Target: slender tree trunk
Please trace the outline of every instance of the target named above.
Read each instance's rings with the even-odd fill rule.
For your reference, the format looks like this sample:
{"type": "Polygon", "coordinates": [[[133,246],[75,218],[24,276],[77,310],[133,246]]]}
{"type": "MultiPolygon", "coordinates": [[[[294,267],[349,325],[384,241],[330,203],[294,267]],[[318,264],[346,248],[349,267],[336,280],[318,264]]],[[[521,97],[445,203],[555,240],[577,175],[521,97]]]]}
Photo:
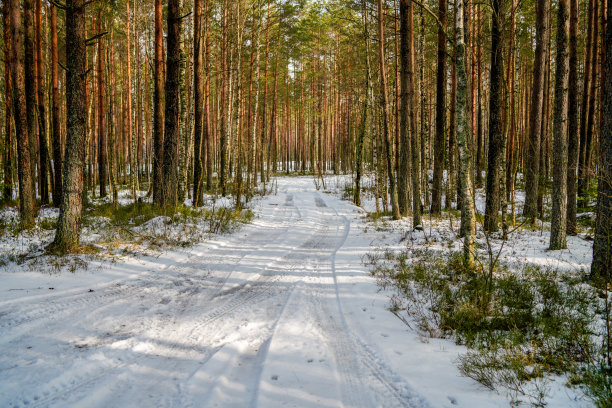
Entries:
{"type": "Polygon", "coordinates": [[[541,133],[543,117],[544,95],[544,86],[546,62],[546,46],[549,40],[550,32],[549,28],[550,26],[548,19],[549,15],[550,1],[542,1],[536,3],[536,45],[531,105],[529,119],[528,159],[526,177],[526,185],[525,189],[526,193],[523,215],[528,219],[530,224],[535,224],[536,217],[538,213],[538,204],[537,206],[539,188],[540,168],[541,133]]]}
{"type": "Polygon", "coordinates": [[[569,49],[569,78],[568,82],[569,86],[568,105],[568,162],[567,185],[567,235],[577,235],[576,219],[577,205],[577,172],[579,143],[578,102],[578,65],[577,52],[579,0],[570,0],[570,26],[569,49]]]}
{"type": "MultiPolygon", "coordinates": [[[[97,82],[97,88],[98,105],[97,109],[98,119],[98,163],[99,185],[99,193],[101,198],[106,197],[106,189],[107,175],[106,171],[107,163],[107,149],[105,116],[106,116],[104,101],[104,54],[102,45],[103,43],[103,38],[99,38],[97,46],[98,47],[97,82]]],[[[102,21],[102,9],[100,9],[98,13],[98,33],[102,33],[103,28],[102,21]]]]}
{"type": "MultiPolygon", "coordinates": [[[[593,248],[593,261],[591,269],[591,278],[601,277],[606,282],[610,282],[612,267],[612,80],[603,81],[602,117],[600,143],[597,215],[593,248]]],[[[608,11],[604,41],[606,58],[603,73],[606,78],[612,78],[612,39],[612,21],[610,10],[612,6],[612,0],[608,0],[608,11]]]]}
{"type": "Polygon", "coordinates": [[[59,66],[57,28],[57,7],[51,4],[51,65],[52,87],[52,125],[53,147],[54,181],[53,202],[54,206],[59,207],[60,205],[62,193],[62,152],[61,148],[62,144],[60,114],[59,85],[59,66]]]}
{"type": "Polygon", "coordinates": [[[164,74],[163,67],[164,60],[163,55],[163,33],[162,10],[162,0],[155,0],[155,32],[154,45],[155,49],[154,60],[154,72],[153,127],[153,202],[159,205],[162,201],[162,175],[163,163],[164,127],[163,108],[164,110],[163,95],[164,74]]]}
{"type": "Polygon", "coordinates": [[[464,23],[464,14],[465,0],[457,0],[457,7],[455,29],[455,50],[457,73],[457,141],[459,153],[459,180],[461,195],[461,229],[464,233],[464,242],[463,255],[466,266],[472,267],[474,260],[475,214],[473,195],[471,153],[469,146],[470,135],[467,120],[468,116],[471,111],[467,102],[467,95],[468,85],[465,58],[464,23]]]}
{"type": "Polygon", "coordinates": [[[498,216],[501,205],[502,191],[502,182],[504,171],[504,161],[505,139],[502,127],[502,120],[501,113],[503,101],[502,97],[503,71],[502,48],[502,20],[503,0],[493,0],[491,43],[490,93],[489,108],[489,138],[485,219],[484,229],[490,232],[496,232],[499,228],[498,216]]]}
{"type": "Polygon", "coordinates": [[[161,205],[177,206],[178,196],[178,154],[177,147],[179,140],[179,114],[180,108],[179,104],[181,49],[180,40],[180,0],[168,0],[166,73],[165,94],[165,118],[164,137],[161,205]]]}
{"type": "Polygon", "coordinates": [[[204,22],[205,30],[204,51],[205,55],[204,68],[204,78],[205,82],[204,87],[204,104],[203,133],[205,153],[206,169],[206,188],[209,192],[212,188],[213,158],[213,132],[211,131],[210,118],[210,49],[209,2],[205,0],[204,13],[204,22]]]}
{"type": "Polygon", "coordinates": [[[439,214],[441,210],[442,183],[444,166],[445,134],[446,116],[446,35],[445,31],[446,27],[447,3],[446,0],[438,0],[438,18],[443,27],[438,27],[436,90],[436,122],[434,150],[434,156],[435,154],[431,206],[431,210],[432,214],[439,214]]]}
{"type": "MultiPolygon", "coordinates": [[[[456,54],[453,52],[452,60],[451,75],[450,111],[449,120],[449,130],[447,154],[447,180],[446,185],[445,208],[449,210],[452,209],[452,204],[455,199],[455,192],[456,190],[454,186],[455,170],[454,160],[455,156],[456,130],[456,112],[457,84],[456,61],[456,54]]],[[[474,134],[475,126],[475,112],[472,108],[472,119],[470,136],[474,134]]],[[[470,97],[470,107],[475,101],[474,86],[472,82],[470,97]]],[[[457,0],[454,0],[455,5],[454,12],[457,13],[457,0]]],[[[456,24],[456,16],[454,16],[454,24],[456,24]]],[[[456,39],[453,34],[453,41],[456,41],[456,39]]],[[[455,27],[452,32],[457,32],[455,27]]],[[[474,71],[473,65],[471,70],[474,71]]],[[[456,49],[456,45],[453,47],[456,49]]]]}
{"type": "MultiPolygon", "coordinates": [[[[420,174],[421,170],[419,154],[419,137],[416,124],[416,106],[414,63],[414,32],[413,5],[411,0],[400,0],[400,35],[401,45],[400,49],[401,75],[401,95],[400,130],[403,152],[407,152],[410,143],[411,159],[402,154],[402,160],[412,160],[411,172],[412,186],[413,190],[412,195],[413,228],[419,228],[421,224],[420,174]]],[[[406,171],[408,166],[403,164],[401,168],[402,172],[406,171]]]]}
{"type": "Polygon", "coordinates": [[[126,80],[127,84],[126,95],[126,108],[127,132],[128,140],[127,138],[129,162],[130,187],[134,201],[136,202],[138,198],[137,196],[136,177],[137,169],[135,169],[135,157],[136,153],[133,148],[134,144],[133,140],[134,138],[132,123],[132,92],[131,69],[131,45],[130,22],[130,0],[126,0],[126,39],[127,43],[126,58],[126,80]]]}
{"type": "Polygon", "coordinates": [[[588,206],[589,202],[587,195],[588,186],[591,175],[591,158],[592,142],[597,120],[596,116],[598,88],[598,70],[599,66],[598,62],[599,52],[599,0],[594,0],[593,9],[593,36],[591,48],[591,53],[590,86],[587,117],[585,143],[581,146],[578,176],[578,195],[580,199],[579,207],[584,207],[588,206]]]}
{"type": "Polygon", "coordinates": [[[85,39],[85,0],[66,0],[66,55],[67,71],[66,75],[67,125],[65,162],[63,172],[63,181],[62,196],[56,234],[53,246],[56,251],[63,252],[72,250],[78,246],[81,228],[83,180],[86,143],[87,100],[86,95],[86,61],[87,57],[85,39]]]}
{"type": "Polygon", "coordinates": [[[49,158],[46,130],[45,99],[44,74],[43,66],[42,21],[42,13],[41,0],[36,0],[35,20],[36,26],[36,61],[37,65],[36,74],[38,105],[37,107],[39,144],[39,184],[39,189],[41,197],[41,204],[46,206],[49,202],[49,172],[48,168],[49,158]]]}
{"type": "Polygon", "coordinates": [[[382,0],[378,0],[378,23],[379,45],[380,73],[381,91],[382,125],[383,139],[385,146],[385,153],[387,161],[387,171],[389,183],[392,210],[394,219],[401,218],[399,209],[394,171],[392,145],[390,138],[390,134],[388,120],[388,111],[387,84],[385,68],[384,37],[383,15],[382,0]]]}
{"type": "Polygon", "coordinates": [[[3,199],[8,201],[12,199],[13,193],[12,150],[13,140],[13,130],[12,126],[13,108],[12,110],[13,98],[11,76],[12,40],[11,36],[10,15],[9,1],[5,0],[2,4],[3,24],[4,54],[4,65],[5,107],[4,111],[5,117],[5,123],[3,162],[4,178],[3,199]]]}
{"type": "Polygon", "coordinates": [[[202,51],[201,47],[202,43],[202,0],[194,0],[194,20],[193,71],[194,97],[194,158],[193,181],[193,203],[194,207],[198,207],[203,200],[203,168],[202,157],[203,115],[203,85],[201,68],[202,62],[202,51]]]}
{"type": "Polygon", "coordinates": [[[366,69],[365,76],[365,87],[364,104],[357,142],[356,163],[356,173],[355,182],[354,201],[357,206],[361,206],[361,180],[363,168],[363,163],[364,145],[368,116],[370,89],[370,71],[369,48],[369,37],[368,22],[366,8],[366,1],[362,0],[363,35],[366,50],[365,59],[365,65],[366,69]]]}
{"type": "Polygon", "coordinates": [[[23,4],[24,24],[23,30],[24,40],[24,63],[25,77],[26,109],[29,143],[30,162],[32,178],[32,187],[36,193],[35,185],[36,179],[38,158],[37,151],[37,124],[36,119],[37,103],[36,70],[37,66],[36,61],[35,23],[34,12],[34,0],[24,0],[23,4]]]}
{"type": "Polygon", "coordinates": [[[27,114],[25,78],[23,49],[23,42],[21,16],[21,8],[18,0],[9,0],[12,45],[11,62],[11,68],[13,95],[13,113],[15,125],[15,132],[17,139],[18,165],[19,198],[20,206],[20,221],[23,228],[31,228],[34,224],[36,203],[33,185],[33,177],[30,150],[31,149],[27,114]]]}
{"type": "Polygon", "coordinates": [[[584,185],[582,181],[584,177],[584,153],[586,144],[589,107],[591,100],[589,96],[591,88],[590,84],[591,78],[591,66],[593,42],[593,25],[594,3],[598,0],[589,0],[588,5],[587,34],[584,56],[584,67],[582,89],[582,94],[580,112],[580,127],[578,161],[579,159],[578,167],[577,194],[579,198],[578,206],[584,206],[584,185]]]}
{"type": "Polygon", "coordinates": [[[557,50],[556,61],[553,133],[553,182],[552,203],[550,244],[549,249],[554,250],[567,248],[566,240],[567,190],[567,161],[568,99],[569,43],[569,0],[559,0],[557,22],[557,39],[556,46],[557,50]]]}

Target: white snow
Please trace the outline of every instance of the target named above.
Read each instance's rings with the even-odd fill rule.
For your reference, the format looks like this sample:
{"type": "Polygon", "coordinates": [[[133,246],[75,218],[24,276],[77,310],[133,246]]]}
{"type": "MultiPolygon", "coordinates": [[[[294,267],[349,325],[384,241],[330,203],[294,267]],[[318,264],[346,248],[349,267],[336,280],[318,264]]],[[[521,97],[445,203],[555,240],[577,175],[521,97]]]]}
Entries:
{"type": "MultiPolygon", "coordinates": [[[[481,388],[475,381],[460,376],[454,362],[466,349],[447,340],[426,338],[411,330],[388,310],[388,294],[379,290],[361,258],[376,245],[406,246],[397,242],[408,229],[408,220],[380,232],[364,219],[364,211],[339,197],[315,190],[312,178],[278,178],[278,193],[258,201],[253,221],[232,234],[215,236],[191,248],[161,252],[155,256],[120,257],[112,262],[100,261],[74,273],[51,274],[15,267],[0,269],[0,407],[8,407],[491,407],[508,406],[507,397],[481,388]]],[[[545,245],[527,234],[503,249],[518,260],[552,259],[544,253],[545,245]]],[[[552,384],[550,407],[591,406],[577,391],[565,387],[561,380],[552,384]]],[[[591,262],[581,244],[570,240],[570,250],[551,261],[577,269],[591,262]]],[[[426,220],[425,231],[412,237],[412,242],[423,243],[429,227],[426,220]]],[[[431,233],[429,241],[445,242],[443,233],[431,233]]]]}

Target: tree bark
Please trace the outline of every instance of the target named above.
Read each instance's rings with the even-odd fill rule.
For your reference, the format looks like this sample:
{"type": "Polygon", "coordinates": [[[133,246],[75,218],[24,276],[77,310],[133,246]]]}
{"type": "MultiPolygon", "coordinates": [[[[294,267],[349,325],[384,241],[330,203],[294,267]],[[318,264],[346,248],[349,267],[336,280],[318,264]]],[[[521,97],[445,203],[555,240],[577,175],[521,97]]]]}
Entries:
{"type": "MultiPolygon", "coordinates": [[[[103,38],[98,38],[97,43],[98,52],[97,63],[97,91],[98,137],[98,163],[99,185],[99,193],[101,198],[106,197],[106,189],[107,175],[106,171],[107,161],[107,148],[106,133],[105,116],[104,93],[104,56],[102,44],[103,44],[103,38]]],[[[102,23],[102,9],[100,8],[98,15],[98,33],[102,33],[103,26],[102,23]]]]}
{"type": "Polygon", "coordinates": [[[57,7],[51,4],[51,65],[52,87],[52,121],[53,153],[54,181],[53,202],[54,206],[59,207],[61,202],[62,190],[62,144],[60,114],[59,83],[59,64],[58,49],[57,26],[57,7]]]}
{"type": "Polygon", "coordinates": [[[72,250],[78,246],[81,228],[83,180],[86,143],[87,100],[86,95],[86,62],[85,25],[85,0],[66,0],[66,61],[67,65],[66,86],[67,127],[65,161],[63,171],[63,180],[62,197],[55,239],[53,245],[54,249],[59,252],[64,252],[72,250]]]}
{"type": "Polygon", "coordinates": [[[504,167],[505,136],[503,132],[501,115],[503,100],[502,86],[503,82],[502,37],[502,12],[503,0],[493,0],[491,39],[490,95],[489,104],[489,136],[488,159],[486,187],[486,204],[484,228],[489,232],[496,232],[499,228],[498,216],[501,205],[504,167]]]}
{"type": "Polygon", "coordinates": [[[34,4],[34,0],[24,0],[23,4],[24,24],[23,30],[24,34],[24,63],[25,77],[26,109],[29,143],[30,162],[32,178],[32,187],[36,192],[35,180],[36,180],[38,156],[37,153],[37,120],[36,115],[37,107],[36,70],[37,66],[36,61],[35,31],[34,4]]]}
{"type": "Polygon", "coordinates": [[[165,116],[163,161],[161,205],[176,206],[178,197],[178,156],[177,147],[179,140],[179,104],[181,48],[180,41],[181,22],[180,9],[180,0],[168,0],[166,73],[165,94],[165,116]]]}
{"type": "Polygon", "coordinates": [[[379,45],[380,73],[381,91],[382,125],[383,138],[385,146],[385,151],[387,163],[387,172],[390,190],[393,219],[400,219],[401,217],[399,210],[398,199],[397,195],[393,161],[392,144],[390,138],[390,134],[388,120],[388,109],[387,86],[385,64],[384,41],[383,11],[382,4],[382,0],[378,0],[378,23],[379,45]]]}
{"type": "Polygon", "coordinates": [[[164,73],[163,68],[163,32],[162,9],[162,0],[155,0],[155,21],[154,46],[155,50],[154,59],[154,72],[153,127],[153,203],[159,205],[162,201],[162,183],[164,128],[164,122],[163,111],[164,107],[163,100],[164,73]]]}
{"type": "Polygon", "coordinates": [[[29,129],[27,116],[24,62],[21,14],[21,8],[18,0],[10,0],[9,4],[12,42],[11,65],[13,96],[13,111],[15,126],[15,133],[17,138],[19,195],[20,209],[20,223],[23,228],[30,228],[34,225],[35,209],[36,204],[33,183],[33,176],[31,162],[29,129]]]}
{"type": "Polygon", "coordinates": [[[538,198],[540,171],[540,155],[541,133],[543,117],[544,95],[544,85],[546,66],[546,46],[549,40],[550,32],[549,15],[550,1],[540,1],[536,3],[536,44],[532,94],[530,113],[528,151],[528,158],[525,189],[526,193],[523,215],[528,219],[530,224],[534,225],[538,212],[538,198]]]}
{"type": "Polygon", "coordinates": [[[193,62],[194,105],[194,157],[193,180],[193,206],[197,207],[203,202],[203,174],[202,151],[203,121],[203,85],[201,68],[202,62],[202,50],[201,46],[202,42],[202,0],[194,0],[194,29],[193,62]]]}
{"type": "Polygon", "coordinates": [[[39,146],[39,188],[41,199],[41,204],[45,205],[49,204],[49,172],[48,168],[49,158],[46,130],[45,99],[44,76],[43,66],[42,21],[42,11],[41,0],[36,0],[35,20],[36,28],[36,75],[38,106],[37,106],[39,146]]]}
{"type": "Polygon", "coordinates": [[[467,267],[472,267],[474,262],[475,217],[472,178],[472,160],[469,145],[470,138],[467,118],[471,111],[467,102],[467,93],[468,85],[465,58],[464,23],[463,9],[465,5],[465,0],[457,0],[457,8],[455,30],[456,43],[455,50],[457,73],[457,141],[459,153],[459,180],[461,195],[461,229],[464,233],[464,245],[463,252],[464,262],[467,267]]]}
{"type": "MultiPolygon", "coordinates": [[[[593,260],[591,270],[591,278],[602,277],[609,283],[612,269],[612,81],[608,80],[603,82],[602,117],[600,143],[599,172],[598,183],[597,215],[593,248],[593,260]]],[[[612,21],[610,10],[612,6],[612,0],[608,0],[608,13],[606,22],[605,47],[606,59],[603,73],[606,78],[612,77],[612,30],[612,21]]]]}
{"type": "Polygon", "coordinates": [[[568,105],[568,162],[567,185],[567,235],[577,235],[576,217],[577,207],[577,173],[579,142],[578,103],[578,67],[577,52],[579,0],[570,0],[570,23],[569,46],[569,78],[568,82],[569,86],[568,105]]]}
{"type": "Polygon", "coordinates": [[[438,27],[437,44],[437,62],[436,85],[436,111],[434,153],[435,157],[433,179],[431,205],[431,210],[432,214],[439,214],[441,210],[442,183],[444,166],[445,134],[446,117],[445,113],[446,107],[446,35],[445,31],[446,27],[447,3],[446,0],[438,0],[438,18],[442,26],[438,27]]]}
{"type": "Polygon", "coordinates": [[[13,136],[13,129],[12,124],[13,110],[11,106],[13,103],[11,75],[12,41],[11,34],[9,1],[7,0],[2,2],[3,26],[4,52],[4,68],[5,102],[5,107],[4,111],[5,119],[4,126],[5,124],[3,159],[4,180],[3,193],[3,199],[8,201],[12,199],[13,193],[12,155],[13,136]]]}
{"type": "Polygon", "coordinates": [[[568,107],[568,87],[569,55],[568,51],[569,45],[569,0],[559,0],[558,7],[557,25],[555,89],[554,105],[553,138],[553,183],[550,242],[549,249],[555,250],[567,248],[566,240],[567,190],[567,153],[568,107]]]}

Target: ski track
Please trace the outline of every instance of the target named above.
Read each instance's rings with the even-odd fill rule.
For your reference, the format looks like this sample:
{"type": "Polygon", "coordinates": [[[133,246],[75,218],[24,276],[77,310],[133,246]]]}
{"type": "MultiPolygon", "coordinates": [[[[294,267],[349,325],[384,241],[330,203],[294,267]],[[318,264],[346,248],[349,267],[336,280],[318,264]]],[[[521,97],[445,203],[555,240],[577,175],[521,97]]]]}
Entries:
{"type": "Polygon", "coordinates": [[[130,406],[183,407],[215,406],[250,407],[284,405],[291,406],[312,405],[348,407],[427,407],[427,402],[397,375],[351,327],[344,315],[336,272],[336,253],[347,241],[351,222],[335,208],[343,203],[311,190],[284,187],[277,196],[263,200],[261,217],[232,235],[217,237],[184,253],[183,260],[165,266],[148,259],[137,273],[99,287],[92,293],[73,289],[0,302],[0,348],[14,351],[0,356],[0,407],[130,406]],[[291,331],[324,357],[319,359],[317,369],[336,382],[317,395],[320,378],[306,372],[315,365],[313,356],[294,370],[305,375],[303,390],[279,390],[284,379],[273,373],[283,364],[282,350],[291,339],[291,331]],[[49,356],[36,351],[39,344],[51,345],[56,353],[49,356]],[[32,388],[23,381],[32,381],[32,388]]]}

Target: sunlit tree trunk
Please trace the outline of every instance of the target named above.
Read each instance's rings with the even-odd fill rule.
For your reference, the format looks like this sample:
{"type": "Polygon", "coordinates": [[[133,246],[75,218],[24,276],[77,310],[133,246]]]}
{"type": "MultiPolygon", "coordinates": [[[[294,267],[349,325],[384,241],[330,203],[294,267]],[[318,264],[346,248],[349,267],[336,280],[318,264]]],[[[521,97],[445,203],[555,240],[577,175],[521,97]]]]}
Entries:
{"type": "Polygon", "coordinates": [[[447,4],[446,0],[438,0],[438,18],[442,26],[438,27],[437,48],[436,94],[436,109],[434,154],[435,158],[434,163],[433,183],[432,187],[431,210],[432,214],[439,214],[441,210],[442,183],[444,166],[446,111],[446,37],[445,30],[446,26],[447,4]]]}
{"type": "Polygon", "coordinates": [[[392,210],[394,219],[401,218],[398,202],[397,195],[393,161],[392,144],[390,138],[390,134],[388,120],[388,109],[387,86],[385,64],[384,41],[384,34],[383,15],[382,0],[378,0],[378,23],[379,45],[380,75],[381,88],[382,128],[382,136],[385,147],[386,160],[392,210]]]}
{"type": "Polygon", "coordinates": [[[162,180],[163,158],[163,136],[164,126],[163,111],[164,107],[163,100],[163,85],[164,81],[163,64],[163,33],[162,10],[162,0],[155,0],[155,31],[154,46],[155,50],[154,59],[154,71],[153,124],[153,202],[160,205],[162,201],[162,189],[161,184],[162,180]]]}
{"type": "Polygon", "coordinates": [[[56,234],[53,245],[56,251],[63,252],[72,250],[78,246],[81,228],[83,180],[86,143],[87,100],[86,95],[86,64],[85,23],[85,0],[67,0],[66,5],[66,55],[67,71],[66,75],[67,121],[66,147],[63,180],[62,196],[56,234]]]}
{"type": "Polygon", "coordinates": [[[166,72],[165,93],[165,116],[164,137],[161,205],[177,206],[178,196],[178,155],[177,146],[179,142],[179,117],[180,63],[181,54],[180,35],[181,29],[179,0],[168,0],[166,72]]]}
{"type": "Polygon", "coordinates": [[[36,208],[30,150],[33,148],[30,143],[26,101],[25,76],[24,65],[21,8],[18,0],[9,0],[11,35],[12,43],[11,64],[10,69],[12,78],[13,98],[13,112],[17,142],[18,164],[18,180],[19,188],[20,220],[22,227],[27,228],[33,227],[36,208]]]}
{"type": "Polygon", "coordinates": [[[567,248],[566,240],[567,170],[567,157],[568,101],[569,55],[568,51],[569,31],[569,0],[559,0],[558,7],[557,25],[555,89],[553,131],[553,182],[552,203],[550,244],[549,249],[555,250],[567,248]]]}

